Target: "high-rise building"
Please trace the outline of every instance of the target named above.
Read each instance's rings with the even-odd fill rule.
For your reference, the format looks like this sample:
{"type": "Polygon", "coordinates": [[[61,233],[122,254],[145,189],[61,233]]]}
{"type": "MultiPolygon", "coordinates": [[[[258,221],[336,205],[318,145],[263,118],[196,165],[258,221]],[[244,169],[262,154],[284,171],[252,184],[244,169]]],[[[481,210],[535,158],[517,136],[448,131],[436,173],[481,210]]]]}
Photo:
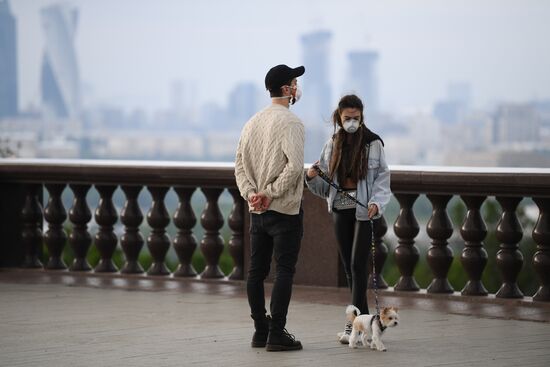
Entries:
{"type": "Polygon", "coordinates": [[[196,81],[192,80],[183,80],[179,79],[172,82],[170,92],[170,103],[171,113],[175,115],[176,119],[181,121],[180,127],[196,127],[198,115],[198,85],[196,81]]]}
{"type": "Polygon", "coordinates": [[[303,89],[304,93],[304,97],[294,106],[290,108],[301,117],[306,129],[306,137],[304,151],[306,162],[313,162],[318,159],[320,150],[323,145],[332,131],[330,124],[326,123],[331,121],[331,115],[336,102],[332,100],[329,66],[330,56],[330,40],[332,36],[331,32],[321,30],[306,34],[301,37],[301,41],[303,50],[303,63],[306,69],[305,74],[299,78],[298,83],[303,89]]]}
{"type": "Polygon", "coordinates": [[[357,94],[362,100],[365,106],[366,112],[379,112],[379,96],[377,74],[377,63],[380,55],[374,51],[353,51],[348,54],[349,67],[347,81],[344,92],[357,94]]]}
{"type": "Polygon", "coordinates": [[[75,47],[75,34],[78,18],[78,10],[64,2],[63,4],[56,4],[43,8],[41,12],[43,28],[45,36],[45,50],[42,63],[41,88],[42,99],[45,115],[63,118],[77,118],[80,111],[80,82],[79,71],[75,47]]]}
{"type": "Polygon", "coordinates": [[[434,106],[433,114],[439,121],[445,125],[452,125],[462,123],[470,107],[471,101],[471,89],[470,84],[463,82],[455,82],[449,84],[447,87],[447,98],[444,100],[437,101],[434,106]]]}
{"type": "Polygon", "coordinates": [[[493,143],[504,145],[510,143],[537,142],[540,137],[540,120],[534,107],[527,104],[502,104],[497,109],[495,116],[493,128],[493,143]]]}
{"type": "Polygon", "coordinates": [[[18,97],[17,74],[17,58],[16,35],[16,23],[15,19],[11,13],[8,0],[0,0],[0,119],[4,117],[12,117],[18,114],[18,97]]]}
{"type": "Polygon", "coordinates": [[[316,31],[302,36],[301,39],[303,50],[303,63],[306,68],[305,74],[300,78],[299,83],[303,85],[305,99],[296,107],[303,114],[305,124],[318,124],[322,121],[329,119],[334,103],[331,99],[331,87],[329,71],[330,41],[332,34],[328,31],[316,31]]]}
{"type": "Polygon", "coordinates": [[[240,130],[247,120],[257,112],[259,103],[258,99],[259,91],[256,85],[250,82],[241,82],[231,92],[229,96],[228,112],[228,116],[231,121],[231,127],[237,130],[240,130]]]}

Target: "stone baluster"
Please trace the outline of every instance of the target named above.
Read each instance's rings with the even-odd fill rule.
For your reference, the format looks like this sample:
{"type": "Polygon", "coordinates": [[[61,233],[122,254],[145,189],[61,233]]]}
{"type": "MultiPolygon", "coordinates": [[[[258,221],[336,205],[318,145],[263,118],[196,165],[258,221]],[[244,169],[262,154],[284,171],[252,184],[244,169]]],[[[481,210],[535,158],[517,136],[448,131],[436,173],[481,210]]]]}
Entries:
{"type": "MultiPolygon", "coordinates": [[[[379,219],[373,220],[374,232],[375,260],[375,268],[376,284],[378,289],[384,289],[388,288],[387,282],[385,280],[382,275],[383,268],[388,255],[388,247],[383,243],[383,238],[387,232],[388,228],[385,218],[382,215],[379,219]]],[[[369,275],[368,280],[368,288],[374,288],[374,283],[372,267],[372,247],[371,249],[372,244],[369,244],[369,252],[368,271],[369,275]]]]}
{"type": "Polygon", "coordinates": [[[87,229],[87,223],[91,220],[92,216],[86,201],[86,195],[91,186],[88,184],[70,184],[69,186],[74,194],[73,204],[69,211],[69,219],[73,225],[73,229],[69,236],[69,241],[75,257],[70,268],[71,271],[89,271],[91,268],[86,258],[88,250],[91,244],[92,239],[87,229]]]}
{"type": "Polygon", "coordinates": [[[43,266],[39,258],[41,251],[43,237],[42,230],[42,223],[43,219],[42,212],[42,207],[39,201],[40,192],[42,189],[42,185],[38,184],[29,184],[24,186],[26,192],[24,205],[21,213],[21,217],[23,225],[22,234],[22,243],[25,250],[25,257],[22,266],[24,268],[39,268],[43,266]]]}
{"type": "Polygon", "coordinates": [[[195,225],[197,221],[191,206],[191,198],[196,188],[174,187],[179,199],[179,205],[173,217],[174,224],[179,229],[173,241],[173,245],[179,260],[180,264],[174,273],[174,276],[185,277],[195,277],[197,273],[192,264],[192,257],[197,247],[197,242],[195,237],[192,232],[192,229],[195,225]]]}
{"type": "Polygon", "coordinates": [[[138,260],[140,252],[144,244],[144,240],[139,230],[139,228],[143,220],[143,215],[138,202],[138,196],[143,187],[140,186],[121,186],[126,197],[126,201],[121,211],[121,221],[125,227],[125,231],[121,238],[121,246],[125,256],[126,261],[120,273],[129,274],[142,274],[144,271],[138,260]]]}
{"type": "Polygon", "coordinates": [[[100,200],[95,212],[95,222],[99,225],[99,229],[95,236],[95,244],[100,255],[100,260],[95,268],[95,272],[115,272],[118,270],[113,261],[113,255],[115,251],[118,240],[114,232],[114,224],[118,221],[118,216],[112,200],[112,196],[117,187],[113,185],[98,185],[96,188],[100,195],[100,200]]]}
{"type": "Polygon", "coordinates": [[[427,293],[451,293],[454,291],[447,278],[447,275],[453,260],[453,254],[451,250],[448,246],[447,240],[452,236],[453,228],[445,208],[452,197],[451,195],[426,195],[433,207],[432,215],[427,225],[427,233],[432,240],[427,255],[427,261],[435,277],[427,289],[427,293]]]}
{"type": "Polygon", "coordinates": [[[228,225],[232,231],[232,235],[229,244],[229,252],[232,257],[234,263],[234,267],[228,278],[234,280],[240,280],[244,279],[243,266],[244,246],[243,237],[244,215],[244,199],[242,198],[238,189],[234,188],[228,190],[233,198],[233,205],[231,213],[228,219],[228,225]]]}
{"type": "Polygon", "coordinates": [[[468,209],[468,210],[460,231],[461,235],[465,242],[465,246],[461,255],[461,263],[468,275],[469,279],[461,292],[464,295],[487,295],[488,293],[481,280],[482,274],[487,262],[488,257],[483,242],[487,234],[486,226],[480,213],[480,209],[486,197],[482,196],[461,196],[468,209]]]}
{"type": "Polygon", "coordinates": [[[44,241],[48,249],[49,255],[49,259],[45,269],[66,269],[67,267],[62,258],[62,254],[67,240],[67,236],[63,228],[63,224],[67,218],[67,214],[61,199],[61,195],[65,188],[66,184],[45,184],[49,194],[48,204],[44,210],[44,217],[48,223],[48,229],[44,236],[44,241]]]}
{"type": "Polygon", "coordinates": [[[167,253],[170,247],[170,240],[166,233],[166,227],[170,222],[170,217],[165,206],[164,201],[165,196],[169,188],[167,187],[161,187],[149,186],[148,189],[153,198],[152,206],[147,214],[147,221],[152,229],[150,234],[147,239],[147,244],[153,260],[153,262],[147,273],[149,275],[169,275],[170,273],[164,262],[167,253]]]}
{"type": "Polygon", "coordinates": [[[223,217],[218,204],[218,199],[224,189],[217,188],[201,188],[207,200],[206,205],[201,215],[201,224],[205,230],[204,236],[200,243],[200,247],[205,259],[206,265],[204,270],[200,275],[204,278],[222,278],[224,275],[219,266],[219,259],[224,247],[224,242],[219,232],[222,227],[224,222],[223,217]]]}
{"type": "Polygon", "coordinates": [[[497,225],[496,236],[500,243],[500,249],[497,253],[496,258],[496,264],[501,276],[502,284],[495,297],[504,298],[522,298],[523,294],[517,284],[517,279],[523,264],[523,256],[519,249],[518,243],[520,242],[523,236],[523,230],[516,214],[517,207],[522,198],[512,197],[496,197],[503,210],[501,217],[497,225]]]}
{"type": "Polygon", "coordinates": [[[538,301],[550,301],[550,198],[533,198],[539,209],[539,216],[536,224],[533,230],[533,239],[537,244],[537,251],[533,257],[533,266],[540,280],[540,287],[533,297],[533,300],[538,301]]]}
{"type": "Polygon", "coordinates": [[[394,232],[398,238],[399,245],[395,248],[394,252],[395,260],[401,275],[394,288],[400,291],[417,291],[420,289],[413,275],[415,267],[419,259],[419,253],[417,248],[414,244],[414,238],[419,234],[419,226],[413,211],[413,205],[419,194],[405,194],[397,193],[394,194],[400,205],[400,212],[394,224],[394,232]]]}

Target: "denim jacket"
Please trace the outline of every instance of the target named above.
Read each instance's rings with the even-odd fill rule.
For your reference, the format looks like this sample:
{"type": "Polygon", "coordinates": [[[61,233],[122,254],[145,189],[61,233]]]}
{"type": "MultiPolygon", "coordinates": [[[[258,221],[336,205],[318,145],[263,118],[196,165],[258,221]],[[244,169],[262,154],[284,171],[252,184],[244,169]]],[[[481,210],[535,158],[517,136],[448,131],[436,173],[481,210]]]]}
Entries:
{"type": "MultiPolygon", "coordinates": [[[[367,177],[358,181],[357,186],[357,200],[362,203],[367,203],[367,207],[371,204],[375,204],[378,208],[378,212],[372,219],[376,219],[382,216],[391,196],[390,183],[390,172],[385,157],[383,146],[381,140],[375,140],[365,146],[368,151],[368,164],[367,177]]],[[[310,180],[306,179],[306,183],[310,191],[314,194],[323,198],[326,198],[329,212],[332,212],[333,202],[337,192],[335,188],[331,186],[319,176],[316,176],[310,180]]],[[[329,139],[322,149],[319,161],[319,168],[327,173],[332,153],[333,140],[329,139]]],[[[365,221],[369,220],[367,208],[358,205],[356,207],[356,220],[365,221]]],[[[334,183],[339,184],[335,176],[334,183]]]]}

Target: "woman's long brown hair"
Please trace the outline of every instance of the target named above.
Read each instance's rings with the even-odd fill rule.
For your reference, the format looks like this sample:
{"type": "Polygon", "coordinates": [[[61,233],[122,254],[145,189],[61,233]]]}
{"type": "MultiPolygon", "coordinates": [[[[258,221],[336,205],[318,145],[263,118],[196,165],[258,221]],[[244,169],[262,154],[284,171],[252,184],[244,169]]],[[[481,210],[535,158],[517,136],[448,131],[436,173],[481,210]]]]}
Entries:
{"type": "Polygon", "coordinates": [[[339,102],[338,107],[333,113],[333,119],[334,129],[332,154],[329,167],[329,177],[334,180],[335,175],[341,185],[347,177],[356,182],[365,178],[367,173],[366,150],[366,130],[363,112],[364,107],[360,98],[355,95],[345,95],[339,102]],[[358,131],[352,134],[347,133],[343,128],[340,115],[345,108],[353,108],[358,109],[361,113],[361,125],[358,131]],[[348,142],[348,136],[350,137],[348,142]]]}

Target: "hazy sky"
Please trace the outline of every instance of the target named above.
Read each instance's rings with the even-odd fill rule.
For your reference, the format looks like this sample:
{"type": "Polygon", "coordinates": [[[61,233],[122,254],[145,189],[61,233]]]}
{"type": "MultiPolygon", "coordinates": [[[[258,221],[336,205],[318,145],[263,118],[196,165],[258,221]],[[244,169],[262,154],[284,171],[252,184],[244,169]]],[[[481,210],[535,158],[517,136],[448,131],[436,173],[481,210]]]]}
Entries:
{"type": "MultiPolygon", "coordinates": [[[[378,73],[382,108],[398,111],[427,108],[436,100],[445,96],[447,84],[454,81],[470,82],[475,105],[483,106],[500,100],[511,101],[550,98],[550,1],[542,0],[318,0],[314,1],[216,0],[72,0],[80,11],[76,39],[81,78],[90,88],[93,101],[131,108],[139,106],[151,110],[168,106],[171,83],[177,79],[197,82],[199,102],[214,101],[225,105],[228,92],[240,81],[253,81],[261,88],[266,71],[273,65],[284,63],[294,66],[302,63],[301,34],[324,28],[333,32],[331,47],[331,79],[334,85],[333,96],[335,100],[344,86],[348,51],[375,48],[380,54],[378,73]]],[[[41,7],[56,2],[52,0],[10,0],[18,25],[19,76],[21,107],[39,103],[39,76],[43,42],[39,13],[41,7]]]]}

